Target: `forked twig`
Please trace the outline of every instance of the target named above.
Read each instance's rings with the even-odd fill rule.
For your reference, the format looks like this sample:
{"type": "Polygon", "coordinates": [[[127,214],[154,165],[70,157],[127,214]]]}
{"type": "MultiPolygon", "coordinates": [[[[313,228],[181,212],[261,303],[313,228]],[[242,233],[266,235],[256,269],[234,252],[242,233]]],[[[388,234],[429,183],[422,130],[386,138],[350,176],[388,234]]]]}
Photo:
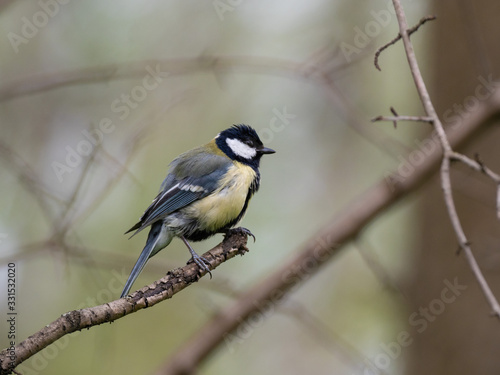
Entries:
{"type": "MultiPolygon", "coordinates": [[[[409,37],[410,31],[408,28],[405,14],[401,4],[400,0],[392,0],[395,10],[407,58],[416,87],[427,116],[432,119],[432,123],[439,139],[443,152],[440,174],[444,198],[450,219],[461,249],[464,253],[471,269],[475,276],[486,298],[492,309],[492,314],[500,319],[500,305],[481,271],[472,251],[470,244],[466,236],[457,213],[453,197],[450,176],[450,165],[451,161],[456,160],[460,161],[472,168],[483,173],[491,179],[498,185],[500,185],[500,176],[485,167],[483,163],[477,160],[473,160],[453,150],[431,100],[418,65],[413,47],[409,37]]],[[[497,212],[498,208],[500,198],[497,197],[497,212]]]]}
{"type": "Polygon", "coordinates": [[[433,122],[433,118],[426,116],[406,116],[402,115],[400,116],[378,116],[374,118],[371,120],[372,122],[387,121],[393,122],[395,127],[396,127],[398,121],[403,121],[424,122],[431,123],[433,122]]]}
{"type": "MultiPolygon", "coordinates": [[[[374,63],[375,67],[380,71],[381,71],[381,69],[378,62],[380,54],[386,49],[392,45],[393,45],[402,38],[400,33],[399,33],[396,38],[395,38],[386,44],[381,47],[375,52],[374,63]]],[[[427,22],[430,21],[434,20],[438,17],[431,15],[422,18],[417,25],[414,26],[410,29],[408,29],[408,34],[409,36],[413,34],[415,32],[423,25],[427,22]]]]}

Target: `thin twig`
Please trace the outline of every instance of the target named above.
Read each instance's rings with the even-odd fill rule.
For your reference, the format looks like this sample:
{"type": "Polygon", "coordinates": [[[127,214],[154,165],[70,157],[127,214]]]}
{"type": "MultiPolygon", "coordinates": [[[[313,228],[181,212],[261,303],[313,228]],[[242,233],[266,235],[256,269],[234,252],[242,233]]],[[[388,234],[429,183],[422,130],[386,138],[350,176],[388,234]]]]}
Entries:
{"type": "Polygon", "coordinates": [[[500,305],[498,302],[482,272],[474,256],[469,242],[463,230],[454,202],[452,192],[450,177],[450,158],[444,157],[442,162],[441,171],[441,182],[444,193],[444,197],[448,212],[458,239],[460,248],[464,253],[471,269],[475,276],[492,309],[492,314],[500,319],[500,305]]]}
{"type": "Polygon", "coordinates": [[[4,159],[8,168],[10,168],[15,175],[17,175],[21,184],[35,199],[47,221],[53,221],[54,215],[52,211],[47,198],[49,198],[53,201],[59,203],[64,202],[61,198],[53,194],[48,187],[44,184],[42,180],[31,166],[14,149],[7,145],[4,141],[0,140],[0,158],[4,159]]]}
{"type": "Polygon", "coordinates": [[[473,169],[484,174],[497,184],[500,184],[500,175],[494,172],[490,169],[479,159],[479,155],[476,153],[476,161],[464,155],[457,152],[451,152],[448,156],[451,161],[459,161],[473,169]]]}
{"type": "Polygon", "coordinates": [[[113,188],[119,183],[124,175],[128,175],[137,182],[140,182],[127,167],[139,149],[139,145],[147,130],[157,123],[159,119],[163,118],[166,112],[171,109],[173,105],[177,104],[177,100],[173,103],[169,103],[158,113],[153,116],[148,115],[136,122],[132,128],[135,129],[124,143],[125,147],[124,154],[125,152],[124,160],[119,160],[108,154],[103,147],[100,152],[106,157],[112,161],[117,170],[113,176],[109,178],[105,185],[100,191],[96,193],[93,201],[80,213],[75,217],[71,224],[73,226],[78,226],[89,217],[107,196],[113,192],[113,188]]]}
{"type": "Polygon", "coordinates": [[[386,121],[394,122],[403,121],[407,121],[422,122],[431,123],[433,122],[433,118],[426,116],[406,116],[403,115],[399,116],[378,116],[372,119],[371,122],[386,121]]]}
{"type": "Polygon", "coordinates": [[[400,116],[397,112],[394,107],[390,106],[390,110],[393,115],[392,117],[390,116],[378,116],[372,119],[371,122],[385,121],[389,121],[393,122],[393,125],[396,130],[397,126],[398,121],[406,121],[425,122],[432,123],[433,119],[429,117],[421,116],[400,116]]]}
{"type": "Polygon", "coordinates": [[[65,233],[67,232],[72,220],[72,216],[74,216],[76,209],[74,209],[77,200],[80,193],[83,189],[85,179],[89,176],[91,168],[95,163],[96,159],[96,156],[102,147],[101,142],[93,148],[91,153],[88,159],[86,159],[85,163],[76,183],[74,188],[64,210],[61,214],[58,220],[55,220],[54,233],[58,235],[63,238],[65,233]]]}
{"type": "Polygon", "coordinates": [[[457,213],[453,197],[450,176],[450,160],[459,160],[473,168],[484,173],[491,178],[498,184],[497,175],[487,170],[485,166],[462,155],[453,151],[443,127],[431,100],[421,73],[418,64],[410,38],[405,14],[401,4],[400,0],[392,0],[395,10],[407,58],[414,81],[421,100],[427,115],[433,119],[432,123],[440,141],[443,151],[441,170],[441,182],[445,201],[450,219],[461,249],[463,250],[470,267],[476,278],[486,298],[492,309],[494,315],[500,318],[500,306],[489,285],[482,273],[475,259],[469,242],[466,236],[457,213]]]}
{"type": "MultiPolygon", "coordinates": [[[[402,38],[401,33],[397,33],[399,34],[392,40],[378,49],[375,53],[374,62],[375,67],[380,71],[381,71],[381,69],[378,62],[380,54],[386,49],[392,45],[393,45],[402,38]]],[[[433,15],[431,15],[422,18],[417,25],[414,26],[410,29],[408,29],[408,35],[410,36],[415,32],[424,24],[429,21],[435,20],[437,17],[433,15]]]]}
{"type": "Polygon", "coordinates": [[[475,154],[475,160],[473,160],[468,157],[464,155],[459,153],[453,152],[450,156],[450,160],[456,160],[460,161],[468,166],[473,169],[484,174],[492,180],[497,184],[496,201],[496,211],[497,217],[500,221],[500,175],[494,172],[485,165],[480,159],[479,154],[475,154]]]}

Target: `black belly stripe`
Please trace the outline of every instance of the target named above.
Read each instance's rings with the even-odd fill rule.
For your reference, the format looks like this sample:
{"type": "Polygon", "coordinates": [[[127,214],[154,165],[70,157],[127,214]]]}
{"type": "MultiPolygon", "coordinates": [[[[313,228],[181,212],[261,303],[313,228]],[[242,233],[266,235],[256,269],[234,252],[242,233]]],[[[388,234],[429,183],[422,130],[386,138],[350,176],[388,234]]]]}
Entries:
{"type": "Polygon", "coordinates": [[[260,184],[260,173],[257,171],[256,177],[252,183],[247,194],[244,205],[241,211],[237,217],[224,226],[214,231],[197,230],[197,224],[195,220],[185,225],[184,236],[187,240],[193,241],[195,242],[204,240],[218,233],[224,232],[232,227],[241,220],[246,211],[248,207],[249,202],[254,193],[258,191],[260,184]]]}

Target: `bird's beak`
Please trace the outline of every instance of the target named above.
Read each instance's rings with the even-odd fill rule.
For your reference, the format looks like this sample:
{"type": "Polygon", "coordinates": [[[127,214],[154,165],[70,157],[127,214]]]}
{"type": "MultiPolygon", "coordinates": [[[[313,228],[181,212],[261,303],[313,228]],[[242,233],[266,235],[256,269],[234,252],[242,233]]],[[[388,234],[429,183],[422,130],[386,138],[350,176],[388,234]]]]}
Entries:
{"type": "Polygon", "coordinates": [[[274,150],[266,147],[262,147],[258,149],[257,148],[257,152],[261,154],[272,154],[276,152],[275,150],[274,150]]]}

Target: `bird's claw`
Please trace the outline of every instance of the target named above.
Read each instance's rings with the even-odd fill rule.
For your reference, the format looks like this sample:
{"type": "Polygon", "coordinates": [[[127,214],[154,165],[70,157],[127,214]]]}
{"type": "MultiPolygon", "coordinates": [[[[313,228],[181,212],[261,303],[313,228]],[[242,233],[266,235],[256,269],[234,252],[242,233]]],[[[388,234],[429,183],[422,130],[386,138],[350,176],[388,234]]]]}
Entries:
{"type": "Polygon", "coordinates": [[[211,265],[209,261],[204,257],[197,255],[193,255],[191,260],[190,261],[190,262],[194,262],[200,269],[200,270],[204,270],[210,275],[210,279],[212,279],[212,275],[209,266],[211,265]]]}
{"type": "Polygon", "coordinates": [[[242,227],[237,227],[239,228],[234,228],[230,229],[226,232],[226,236],[230,234],[231,232],[236,233],[242,233],[247,236],[251,236],[253,238],[254,242],[256,241],[256,237],[254,235],[249,229],[242,227]]]}

